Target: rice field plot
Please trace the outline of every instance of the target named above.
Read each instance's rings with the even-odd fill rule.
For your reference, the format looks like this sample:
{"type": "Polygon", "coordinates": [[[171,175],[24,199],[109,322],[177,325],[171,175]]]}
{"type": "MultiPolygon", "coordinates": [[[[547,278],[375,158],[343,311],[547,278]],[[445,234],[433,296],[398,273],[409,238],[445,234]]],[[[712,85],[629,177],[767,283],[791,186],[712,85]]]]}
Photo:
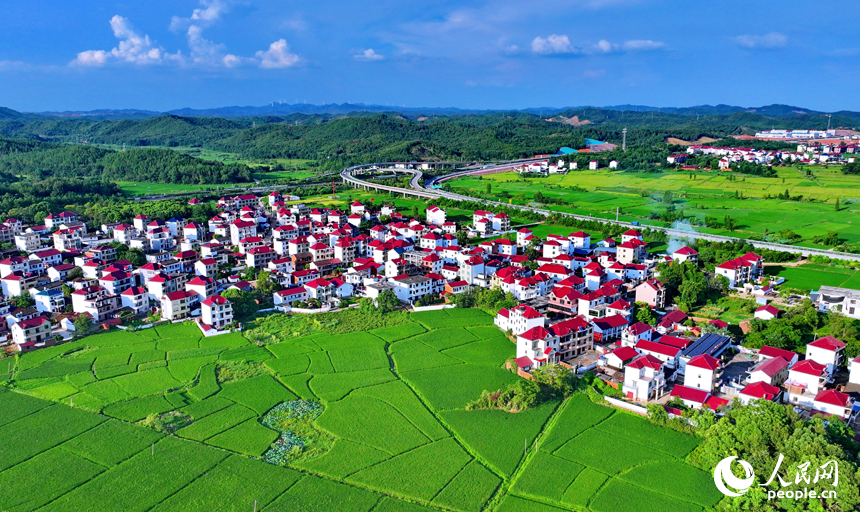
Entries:
{"type": "Polygon", "coordinates": [[[458,364],[444,367],[408,372],[400,368],[395,358],[396,365],[401,372],[401,378],[409,383],[414,387],[421,398],[437,411],[456,409],[462,410],[467,404],[477,399],[484,390],[493,391],[499,390],[508,384],[516,381],[519,377],[504,368],[487,365],[466,364],[456,360],[458,364]]]}
{"type": "Polygon", "coordinates": [[[688,465],[680,461],[670,461],[663,463],[645,464],[618,476],[621,481],[672,496],[679,499],[697,504],[705,508],[713,507],[723,496],[715,487],[710,485],[713,478],[711,474],[688,465]],[[667,489],[666,482],[671,482],[671,486],[667,489]]]}
{"type": "Polygon", "coordinates": [[[396,376],[388,368],[357,372],[334,373],[311,376],[308,386],[315,396],[325,401],[334,401],[339,400],[359,388],[383,383],[395,380],[396,376]]]}
{"type": "Polygon", "coordinates": [[[132,425],[124,422],[113,420],[108,420],[92,429],[71,439],[60,445],[61,448],[107,467],[116,465],[150,446],[165,436],[153,430],[132,425]]]}
{"type": "Polygon", "coordinates": [[[479,512],[501,483],[501,479],[479,463],[473,460],[462,469],[433,499],[431,503],[435,505],[453,509],[462,512],[479,512]]]}
{"type": "Polygon", "coordinates": [[[188,439],[199,441],[203,441],[229,429],[249,419],[256,418],[256,414],[251,410],[239,405],[233,405],[204,417],[176,431],[176,435],[188,439]]]}
{"type": "Polygon", "coordinates": [[[441,351],[477,340],[477,337],[469,331],[461,327],[447,328],[436,329],[430,332],[416,336],[408,340],[410,342],[419,341],[423,343],[436,351],[441,351]]]}
{"type": "Polygon", "coordinates": [[[217,396],[233,401],[254,411],[260,416],[264,415],[271,408],[284,401],[295,400],[295,396],[274,378],[267,374],[224,384],[217,396]]]}
{"type": "Polygon", "coordinates": [[[34,510],[86,482],[107,468],[80,456],[58,447],[46,451],[0,473],[0,494],[3,510],[7,512],[21,512],[34,510]]]}
{"type": "Polygon", "coordinates": [[[578,474],[574,480],[565,491],[561,501],[569,506],[585,508],[602,486],[611,478],[605,474],[590,468],[585,468],[578,474]]]}
{"type": "Polygon", "coordinates": [[[260,457],[280,435],[277,432],[262,425],[258,422],[255,417],[239,424],[206,440],[207,444],[255,457],[260,457]]]}
{"type": "Polygon", "coordinates": [[[164,395],[151,395],[123,402],[117,402],[104,407],[103,413],[109,416],[126,421],[134,422],[142,419],[151,414],[160,414],[174,409],[173,405],[167,401],[164,395]]]}
{"type": "Polygon", "coordinates": [[[392,406],[406,418],[431,440],[437,440],[451,436],[428,409],[408,387],[401,381],[392,381],[386,383],[357,389],[354,393],[360,396],[366,396],[380,400],[392,406]]]}
{"type": "Polygon", "coordinates": [[[0,410],[2,410],[2,414],[0,414],[0,427],[34,413],[51,405],[51,403],[37,398],[14,392],[0,390],[0,410]]]}
{"type": "Polygon", "coordinates": [[[215,396],[212,396],[201,401],[195,402],[180,409],[183,413],[190,415],[195,420],[197,420],[233,405],[233,402],[223,398],[215,396]]]}
{"type": "Polygon", "coordinates": [[[66,441],[94,427],[103,422],[105,418],[87,412],[61,405],[52,405],[0,427],[0,439],[5,440],[0,445],[0,471],[4,470],[28,459],[42,452],[66,441]]]}
{"type": "MultiPolygon", "coordinates": [[[[451,357],[428,345],[422,342],[416,337],[395,343],[390,351],[396,368],[400,371],[405,372],[411,372],[463,364],[461,360],[451,357]]],[[[420,335],[418,337],[432,335],[432,332],[427,335],[420,335]]]]}
{"type": "Polygon", "coordinates": [[[172,359],[167,362],[167,369],[171,376],[178,381],[184,383],[193,381],[198,375],[202,367],[217,360],[217,355],[195,357],[183,359],[172,359]]]}
{"type": "Polygon", "coordinates": [[[459,359],[466,363],[475,364],[484,364],[496,366],[500,366],[502,361],[504,361],[516,354],[516,348],[506,337],[498,337],[497,338],[471,342],[466,344],[451,348],[441,351],[446,355],[459,359]]]}
{"type": "Polygon", "coordinates": [[[416,322],[410,322],[405,324],[389,327],[371,330],[370,333],[388,342],[394,342],[414,336],[426,332],[426,329],[420,324],[416,322]]]}
{"type": "Polygon", "coordinates": [[[573,438],[590,428],[601,423],[614,414],[616,410],[593,403],[585,394],[577,394],[572,397],[564,404],[563,408],[555,419],[555,423],[541,442],[541,449],[551,453],[573,438]]]}
{"type": "Polygon", "coordinates": [[[51,400],[58,401],[75,394],[78,393],[78,388],[67,382],[63,381],[40,386],[32,389],[29,392],[43,398],[51,400]]]}
{"type": "Polygon", "coordinates": [[[287,510],[300,510],[304,512],[328,512],[336,510],[340,512],[370,512],[381,499],[381,495],[376,493],[344,484],[308,476],[303,478],[265,508],[263,512],[279,512],[287,510]]]}
{"type": "Polygon", "coordinates": [[[595,427],[595,428],[612,436],[634,442],[668,454],[676,458],[686,457],[699,443],[699,439],[694,436],[658,426],[640,417],[629,414],[615,414],[595,427]]]}
{"type": "Polygon", "coordinates": [[[332,351],[329,352],[329,357],[335,372],[348,372],[369,370],[387,368],[390,366],[387,353],[382,346],[370,346],[370,347],[351,349],[332,351]]]}
{"type": "Polygon", "coordinates": [[[529,460],[526,470],[515,482],[510,491],[515,494],[539,501],[548,501],[552,504],[559,506],[565,506],[569,505],[564,500],[565,492],[579,474],[585,467],[580,464],[559,458],[542,451],[538,451],[529,460]]]}
{"type": "Polygon", "coordinates": [[[344,439],[337,439],[330,450],[325,455],[316,458],[299,460],[294,466],[337,479],[342,479],[363,469],[381,462],[390,458],[390,454],[379,449],[363,444],[344,439]]]}
{"type": "Polygon", "coordinates": [[[190,388],[189,388],[188,392],[190,395],[198,400],[203,400],[219,392],[221,389],[217,381],[214,364],[207,364],[201,368],[198,379],[197,384],[190,388]]]}
{"type": "Polygon", "coordinates": [[[674,460],[672,456],[664,452],[637,443],[624,441],[607,443],[608,435],[596,429],[589,429],[582,434],[574,438],[553,453],[553,455],[582,464],[604,473],[614,475],[647,462],[674,460]]]}
{"type": "Polygon", "coordinates": [[[310,358],[305,354],[298,354],[296,355],[280,357],[266,360],[263,365],[275,374],[279,376],[285,376],[297,374],[303,374],[307,371],[310,364],[310,358]]]}
{"type": "Polygon", "coordinates": [[[472,411],[454,410],[441,413],[442,417],[458,437],[462,439],[485,461],[501,474],[511,476],[523,457],[524,445],[532,446],[537,436],[550,416],[560,403],[554,401],[542,404],[534,408],[515,414],[497,410],[484,410],[472,411]]]}
{"type": "Polygon", "coordinates": [[[316,425],[338,438],[349,440],[369,446],[393,455],[405,452],[433,441],[394,407],[380,400],[366,396],[350,395],[342,400],[328,404],[325,410],[316,421],[316,425]]]}
{"type": "Polygon", "coordinates": [[[569,509],[555,507],[509,494],[504,498],[496,509],[497,512],[561,512],[569,509]]]}
{"type": "Polygon", "coordinates": [[[276,467],[241,456],[233,455],[228,457],[205,474],[159,504],[155,509],[165,512],[210,512],[214,510],[229,512],[245,512],[250,504],[257,503],[261,510],[301,478],[301,473],[289,469],[276,467]]]}
{"type": "Polygon", "coordinates": [[[784,287],[802,290],[818,290],[821,285],[827,286],[846,287],[854,280],[855,285],[860,284],[857,272],[844,268],[806,264],[795,267],[765,267],[769,275],[775,275],[785,279],[784,287]]]}
{"type": "Polygon", "coordinates": [[[460,470],[473,459],[451,438],[422,446],[360,471],[348,477],[345,481],[358,483],[370,488],[387,492],[409,499],[417,499],[427,502],[431,501],[460,470]]]}
{"type": "Polygon", "coordinates": [[[146,449],[129,459],[92,479],[49,504],[42,510],[62,512],[73,510],[120,510],[131,512],[148,510],[175,493],[226,458],[228,452],[212,449],[202,449],[198,444],[166,436],[154,445],[154,450],[146,449]]]}
{"type": "Polygon", "coordinates": [[[668,510],[675,512],[700,512],[704,509],[699,505],[668,495],[659,493],[653,490],[640,487],[624,482],[618,479],[612,479],[602,488],[591,502],[589,508],[595,512],[660,512],[668,510]]]}
{"type": "Polygon", "coordinates": [[[119,386],[131,396],[138,397],[154,394],[162,393],[168,390],[182,386],[181,382],[177,380],[168,372],[167,368],[162,368],[164,367],[120,376],[114,379],[117,385],[119,386]]]}

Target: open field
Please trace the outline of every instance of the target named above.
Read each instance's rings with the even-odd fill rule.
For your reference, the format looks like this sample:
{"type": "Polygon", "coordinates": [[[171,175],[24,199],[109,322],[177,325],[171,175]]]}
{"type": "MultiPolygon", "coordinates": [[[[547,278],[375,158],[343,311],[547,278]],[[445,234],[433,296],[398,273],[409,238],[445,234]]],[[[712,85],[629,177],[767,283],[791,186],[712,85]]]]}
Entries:
{"type": "Polygon", "coordinates": [[[668,499],[680,510],[698,510],[714,504],[711,495],[667,497],[654,481],[651,461],[666,461],[688,486],[699,486],[702,473],[682,461],[697,442],[695,438],[657,427],[640,419],[599,406],[580,394],[565,403],[552,401],[518,414],[490,410],[466,411],[463,407],[486,390],[496,390],[519,378],[502,367],[515,348],[492,324],[492,318],[479,310],[452,310],[418,313],[390,313],[378,329],[363,331],[366,320],[357,315],[319,316],[302,328],[303,319],[275,315],[257,321],[277,339],[259,348],[239,333],[203,339],[193,324],[172,324],[137,332],[112,331],[20,356],[9,384],[13,391],[0,391],[0,427],[9,441],[0,448],[0,485],[14,499],[3,505],[10,510],[189,510],[248,510],[257,499],[259,510],[328,510],[383,511],[439,509],[472,512],[518,503],[537,511],[540,506],[594,506],[593,510],[609,510],[624,493],[641,490],[646,507],[657,497],[668,499]],[[290,452],[285,468],[250,459],[261,456],[280,435],[259,422],[273,406],[298,398],[320,402],[323,411],[312,422],[313,440],[329,440],[310,456],[290,452]],[[247,376],[228,382],[218,381],[217,365],[224,360],[241,361],[247,376]],[[144,427],[173,417],[181,420],[173,434],[144,427]],[[35,502],[28,490],[36,473],[42,490],[35,502]],[[617,439],[608,458],[605,438],[617,439]],[[523,455],[523,441],[531,448],[523,455]]]}
{"type": "Polygon", "coordinates": [[[657,199],[665,190],[675,193],[674,206],[684,212],[685,216],[700,219],[711,217],[721,222],[725,216],[731,216],[736,221],[736,230],[732,232],[716,228],[698,228],[704,232],[731,236],[774,235],[783,230],[792,230],[804,239],[803,246],[822,247],[811,243],[813,236],[835,230],[843,242],[860,245],[860,176],[842,175],[837,168],[813,167],[814,179],[804,177],[796,168],[778,168],[779,177],[771,178],[739,175],[731,182],[726,172],[696,172],[691,180],[689,172],[635,173],[584,170],[542,178],[522,179],[513,172],[455,179],[448,182],[453,191],[467,194],[471,192],[484,193],[488,182],[492,183],[492,193],[501,200],[512,198],[519,203],[528,203],[537,191],[548,197],[560,197],[572,204],[563,206],[551,205],[554,210],[614,219],[617,207],[621,209],[620,220],[641,222],[646,225],[667,226],[665,222],[649,219],[650,214],[665,211],[666,205],[657,199]],[[812,202],[765,199],[767,195],[774,197],[787,191],[792,197],[801,195],[812,202]],[[840,198],[841,208],[837,212],[834,207],[835,198],[840,198]],[[736,190],[745,198],[735,199],[736,190]],[[577,186],[586,191],[573,190],[577,186]]]}
{"type": "Polygon", "coordinates": [[[765,274],[785,278],[785,282],[781,287],[807,291],[817,291],[821,285],[860,289],[860,271],[842,267],[833,267],[808,263],[796,267],[770,266],[765,267],[765,274]]]}

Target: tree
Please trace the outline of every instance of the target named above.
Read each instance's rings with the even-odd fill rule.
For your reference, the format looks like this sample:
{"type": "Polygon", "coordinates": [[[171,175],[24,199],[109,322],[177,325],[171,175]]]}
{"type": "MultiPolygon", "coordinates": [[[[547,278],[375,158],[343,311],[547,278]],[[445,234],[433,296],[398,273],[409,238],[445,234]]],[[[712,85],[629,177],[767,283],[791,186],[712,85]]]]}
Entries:
{"type": "Polygon", "coordinates": [[[651,307],[647,303],[637,302],[636,305],[638,309],[636,313],[636,321],[644,323],[650,325],[655,325],[656,321],[656,318],[651,307]]]}
{"type": "Polygon", "coordinates": [[[71,281],[72,280],[85,277],[84,276],[83,271],[81,267],[74,267],[69,273],[67,277],[67,279],[71,281]]]}
{"type": "Polygon", "coordinates": [[[35,301],[29,293],[25,292],[20,295],[12,298],[11,297],[10,301],[15,307],[22,308],[26,308],[35,306],[35,301]]]}
{"type": "Polygon", "coordinates": [[[486,185],[486,192],[488,195],[492,193],[492,183],[490,182],[489,181],[486,185]]]}
{"type": "Polygon", "coordinates": [[[662,202],[668,204],[672,204],[673,200],[673,195],[672,191],[668,190],[665,190],[662,195],[662,202]]]}
{"type": "Polygon", "coordinates": [[[377,297],[377,308],[380,313],[387,313],[393,311],[400,306],[400,301],[392,290],[385,290],[377,297]]]}
{"type": "Polygon", "coordinates": [[[838,196],[834,201],[835,210],[838,211],[840,210],[840,199],[838,196]]]}
{"type": "Polygon", "coordinates": [[[79,314],[73,322],[77,334],[82,336],[88,334],[92,330],[94,325],[92,319],[89,315],[85,314],[79,314]]]}
{"type": "Polygon", "coordinates": [[[734,219],[730,216],[726,215],[723,222],[725,229],[729,231],[734,231],[736,226],[735,227],[735,223],[734,219]]]}
{"type": "Polygon", "coordinates": [[[73,291],[73,289],[68,285],[64,283],[61,287],[63,294],[66,298],[70,297],[73,291]]]}
{"type": "Polygon", "coordinates": [[[433,294],[426,294],[420,298],[417,302],[418,305],[423,307],[424,306],[428,306],[432,305],[435,300],[435,298],[433,294]]]}
{"type": "Polygon", "coordinates": [[[252,293],[236,289],[229,289],[220,294],[226,299],[230,301],[233,309],[234,315],[238,320],[248,320],[256,314],[258,307],[255,297],[252,293]]]}
{"type": "Polygon", "coordinates": [[[272,279],[272,273],[262,269],[257,276],[256,286],[256,290],[260,293],[268,295],[277,291],[280,287],[276,281],[272,279]]]}

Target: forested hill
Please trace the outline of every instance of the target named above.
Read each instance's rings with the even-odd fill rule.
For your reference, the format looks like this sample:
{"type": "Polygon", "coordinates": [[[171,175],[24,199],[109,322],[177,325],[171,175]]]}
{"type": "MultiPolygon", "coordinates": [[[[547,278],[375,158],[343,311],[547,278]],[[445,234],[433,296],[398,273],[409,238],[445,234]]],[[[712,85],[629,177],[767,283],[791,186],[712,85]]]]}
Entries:
{"type": "Polygon", "coordinates": [[[109,181],[149,181],[163,183],[192,184],[205,184],[247,182],[251,181],[250,168],[240,164],[226,164],[198,159],[167,149],[155,148],[114,151],[83,145],[65,145],[28,141],[0,139],[0,173],[9,176],[28,178],[32,181],[50,178],[96,178],[109,181]]]}

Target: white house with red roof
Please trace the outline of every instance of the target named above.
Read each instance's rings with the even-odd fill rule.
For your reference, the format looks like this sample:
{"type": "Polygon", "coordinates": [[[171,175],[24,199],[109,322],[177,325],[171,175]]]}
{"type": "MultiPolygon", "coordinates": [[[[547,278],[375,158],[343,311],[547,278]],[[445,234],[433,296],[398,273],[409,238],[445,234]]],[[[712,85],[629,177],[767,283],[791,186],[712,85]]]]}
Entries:
{"type": "Polygon", "coordinates": [[[680,398],[684,405],[690,408],[697,409],[702,408],[705,404],[710,396],[710,392],[701,389],[688,387],[677,383],[673,388],[670,395],[673,398],[680,398]]]}
{"type": "Polygon", "coordinates": [[[733,259],[715,267],[715,274],[724,276],[728,279],[731,287],[739,287],[745,283],[757,280],[763,273],[763,262],[762,258],[754,253],[750,252],[738,258],[733,259]]]}
{"type": "Polygon", "coordinates": [[[570,240],[571,248],[590,249],[591,243],[591,235],[582,231],[578,231],[570,234],[567,238],[570,240]]]}
{"type": "Polygon", "coordinates": [[[213,295],[201,301],[201,319],[203,324],[209,327],[217,330],[221,330],[233,321],[233,310],[231,302],[220,295],[213,295]]]}
{"type": "Polygon", "coordinates": [[[302,286],[287,289],[276,292],[273,295],[273,300],[276,307],[284,305],[291,306],[293,303],[306,301],[308,297],[308,290],[302,286]]]}
{"type": "Polygon", "coordinates": [[[789,362],[782,357],[772,357],[761,360],[748,370],[746,381],[750,383],[763,382],[773,386],[782,386],[788,377],[789,362]]]}
{"type": "Polygon", "coordinates": [[[215,295],[217,284],[213,278],[202,276],[196,276],[185,284],[185,290],[196,295],[195,297],[191,297],[191,302],[198,302],[208,297],[215,295]]]}
{"type": "Polygon", "coordinates": [[[673,367],[676,367],[678,363],[678,357],[681,351],[681,349],[656,342],[641,340],[634,346],[638,351],[645,354],[649,354],[666,363],[673,367]]]}
{"type": "Polygon", "coordinates": [[[645,261],[647,257],[647,244],[639,238],[634,238],[617,245],[616,252],[617,261],[622,264],[626,264],[645,261]]]}
{"type": "Polygon", "coordinates": [[[447,215],[446,210],[438,206],[432,205],[426,209],[426,223],[438,226],[442,226],[447,220],[447,215]]]}
{"type": "Polygon", "coordinates": [[[783,349],[776,348],[771,346],[766,345],[759,349],[757,356],[759,361],[766,359],[777,357],[781,357],[787,361],[791,365],[795,364],[799,359],[799,354],[795,352],[783,349]]]}
{"type": "Polygon", "coordinates": [[[173,321],[187,318],[190,314],[192,298],[196,295],[194,292],[182,291],[176,291],[164,295],[160,298],[161,306],[161,315],[163,320],[173,321]]]}
{"type": "Polygon", "coordinates": [[[673,252],[671,255],[672,260],[679,263],[683,263],[687,261],[694,263],[698,263],[698,252],[688,246],[685,246],[673,252]]]}
{"type": "Polygon", "coordinates": [[[780,313],[779,309],[771,305],[764,305],[759,307],[755,310],[754,317],[761,320],[765,320],[765,321],[774,319],[778,317],[780,313]]]}
{"type": "Polygon", "coordinates": [[[844,361],[844,355],[845,343],[832,336],[825,336],[814,341],[808,344],[806,351],[806,359],[814,361],[827,367],[827,373],[832,376],[844,361]]]}
{"type": "Polygon", "coordinates": [[[561,360],[559,355],[560,345],[559,337],[546,328],[538,326],[517,335],[517,358],[527,357],[533,363],[528,366],[540,367],[557,362],[561,360]]]}
{"type": "Polygon", "coordinates": [[[246,258],[246,266],[259,269],[264,268],[272,261],[278,258],[279,255],[275,252],[273,248],[266,245],[255,247],[247,251],[246,258]]]}
{"type": "Polygon", "coordinates": [[[622,335],[621,345],[625,347],[633,347],[641,340],[651,341],[655,333],[654,328],[651,326],[642,322],[636,322],[625,329],[622,335]]]}
{"type": "Polygon", "coordinates": [[[594,318],[590,320],[594,330],[594,341],[600,343],[605,344],[619,339],[622,333],[629,323],[626,318],[620,315],[613,315],[601,318],[594,318]]]}
{"type": "Polygon", "coordinates": [[[244,220],[235,220],[230,225],[230,234],[231,244],[235,245],[239,245],[241,240],[249,237],[253,237],[257,236],[257,224],[253,222],[244,220]]]}
{"type": "Polygon", "coordinates": [[[350,213],[353,214],[363,215],[366,211],[365,206],[359,201],[357,200],[350,204],[350,213]]]}
{"type": "Polygon", "coordinates": [[[740,391],[738,395],[738,398],[743,405],[748,405],[752,400],[763,399],[770,401],[778,401],[782,391],[779,387],[775,386],[763,381],[756,381],[749,384],[740,391]]]}
{"type": "Polygon", "coordinates": [[[136,315],[141,315],[147,313],[150,309],[150,301],[148,292],[145,288],[135,286],[127,289],[120,294],[120,307],[129,309],[136,315]]]}
{"type": "Polygon", "coordinates": [[[12,324],[10,328],[12,339],[12,343],[17,351],[25,352],[39,348],[43,345],[53,344],[53,340],[51,336],[51,322],[45,317],[40,315],[30,319],[20,321],[12,324]]]}
{"type": "Polygon", "coordinates": [[[44,223],[49,229],[53,229],[55,226],[59,226],[61,224],[66,224],[80,221],[77,214],[68,211],[64,211],[56,214],[51,214],[47,215],[44,219],[44,223]]]}
{"type": "Polygon", "coordinates": [[[831,414],[842,419],[849,419],[853,408],[854,401],[850,395],[833,389],[827,389],[819,392],[813,401],[812,407],[815,411],[819,411],[827,414],[831,414]]]}
{"type": "Polygon", "coordinates": [[[784,384],[788,394],[787,400],[794,405],[802,405],[812,407],[812,402],[820,390],[824,389],[827,381],[826,366],[815,362],[811,360],[802,360],[794,364],[789,370],[788,378],[784,384]]]}
{"type": "Polygon", "coordinates": [[[721,367],[720,361],[707,354],[701,354],[692,358],[685,364],[684,384],[685,386],[704,390],[711,393],[715,390],[717,381],[718,373],[721,367]]]}
{"type": "Polygon", "coordinates": [[[623,346],[624,347],[619,347],[601,356],[599,360],[600,364],[619,370],[623,370],[626,364],[639,357],[641,355],[633,347],[623,346]]]}
{"type": "Polygon", "coordinates": [[[327,302],[333,297],[335,288],[331,282],[322,278],[318,278],[303,284],[308,293],[308,298],[316,299],[323,303],[327,302]]]}
{"type": "Polygon", "coordinates": [[[857,356],[849,362],[849,382],[853,384],[860,384],[860,356],[857,356]]]}
{"type": "Polygon", "coordinates": [[[622,388],[622,392],[627,400],[638,400],[645,401],[658,398],[666,384],[663,369],[663,362],[650,355],[640,355],[624,367],[624,380],[622,388]]]}
{"type": "Polygon", "coordinates": [[[528,228],[522,228],[517,231],[516,238],[516,244],[521,247],[526,247],[533,236],[533,231],[528,228]]]}

